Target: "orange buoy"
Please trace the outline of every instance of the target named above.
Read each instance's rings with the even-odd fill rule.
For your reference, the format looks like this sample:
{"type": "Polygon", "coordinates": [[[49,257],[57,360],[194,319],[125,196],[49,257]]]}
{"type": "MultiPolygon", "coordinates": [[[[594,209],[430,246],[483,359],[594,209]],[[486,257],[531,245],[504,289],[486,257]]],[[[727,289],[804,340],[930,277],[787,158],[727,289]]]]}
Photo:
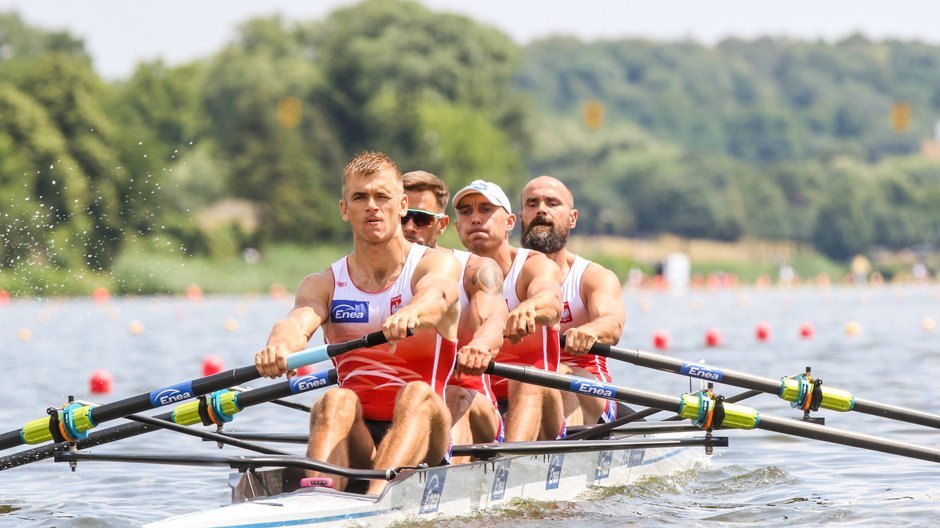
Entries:
{"type": "Polygon", "coordinates": [[[813,337],[815,332],[814,327],[811,323],[804,323],[800,325],[799,333],[801,337],[805,339],[809,339],[813,337]]]}
{"type": "Polygon", "coordinates": [[[845,331],[846,335],[851,337],[856,336],[861,332],[861,326],[855,321],[849,321],[845,326],[845,331]]]}
{"type": "Polygon", "coordinates": [[[297,373],[297,375],[301,376],[305,376],[314,373],[314,369],[312,365],[305,365],[296,369],[297,373]]]}
{"type": "Polygon", "coordinates": [[[106,394],[111,392],[112,388],[112,377],[109,371],[102,369],[98,369],[93,372],[90,379],[90,392],[93,394],[106,394]]]}
{"type": "Polygon", "coordinates": [[[103,304],[107,303],[110,297],[110,292],[106,287],[102,286],[98,286],[93,290],[92,294],[92,298],[96,304],[103,304]]]}
{"type": "Polygon", "coordinates": [[[200,286],[195,284],[191,284],[186,288],[185,295],[189,300],[198,301],[202,300],[203,296],[203,292],[200,286]]]}
{"type": "Polygon", "coordinates": [[[921,326],[923,330],[930,332],[934,331],[936,328],[936,324],[934,320],[929,317],[925,317],[921,322],[921,326]]]}
{"type": "Polygon", "coordinates": [[[665,350],[669,348],[669,334],[664,330],[659,330],[654,333],[653,338],[653,344],[656,349],[665,350]]]}
{"type": "Polygon", "coordinates": [[[32,332],[29,328],[23,327],[18,331],[18,336],[20,340],[25,342],[30,340],[32,336],[32,332]]]}
{"type": "Polygon", "coordinates": [[[237,320],[233,318],[226,318],[224,322],[224,329],[229,332],[235,332],[239,329],[239,324],[237,320]]]}
{"type": "Polygon", "coordinates": [[[283,299],[289,296],[286,288],[281,284],[275,283],[270,286],[269,291],[270,296],[276,299],[283,299]]]}
{"type": "Polygon", "coordinates": [[[134,320],[129,323],[129,331],[134,335],[138,335],[142,334],[144,330],[144,326],[139,320],[134,320]]]}
{"type": "Polygon", "coordinates": [[[210,355],[203,358],[202,369],[203,376],[209,376],[221,372],[224,368],[223,360],[218,355],[210,355]]]}
{"type": "Polygon", "coordinates": [[[705,334],[705,342],[707,346],[712,347],[716,347],[720,345],[721,341],[721,336],[720,331],[716,328],[709,328],[705,334]]]}
{"type": "Polygon", "coordinates": [[[771,328],[770,324],[765,321],[763,321],[757,324],[756,331],[756,338],[760,341],[765,341],[769,340],[771,333],[771,328]]]}
{"type": "Polygon", "coordinates": [[[0,289],[0,305],[7,304],[10,300],[10,295],[6,290],[0,289]]]}

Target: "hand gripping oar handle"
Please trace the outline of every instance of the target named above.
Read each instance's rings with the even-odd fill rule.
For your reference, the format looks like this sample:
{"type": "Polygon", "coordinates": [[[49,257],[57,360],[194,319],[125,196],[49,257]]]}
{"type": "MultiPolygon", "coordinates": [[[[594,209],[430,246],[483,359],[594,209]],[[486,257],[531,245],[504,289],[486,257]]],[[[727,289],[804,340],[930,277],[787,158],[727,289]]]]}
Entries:
{"type": "MultiPolygon", "coordinates": [[[[607,344],[596,343],[592,346],[591,353],[645,367],[753,390],[775,395],[787,401],[809,405],[813,390],[819,390],[822,395],[815,395],[818,406],[826,409],[843,412],[853,411],[940,429],[940,415],[933,414],[858,398],[848,391],[832,387],[822,386],[815,387],[804,376],[786,377],[776,380],[757,376],[715,366],[688,362],[659,354],[638,350],[630,350],[611,346],[607,344]]],[[[564,348],[564,336],[560,338],[561,347],[564,348]]]]}
{"type": "Polygon", "coordinates": [[[724,428],[745,429],[762,429],[807,438],[940,463],[940,450],[915,445],[805,422],[765,415],[752,408],[736,404],[721,404],[719,399],[714,399],[702,393],[685,394],[677,398],[618,386],[589,379],[549,372],[534,367],[503,364],[490,362],[486,370],[488,374],[522,382],[561,390],[657,408],[676,413],[700,426],[707,419],[707,423],[724,428]]]}
{"type": "MultiPolygon", "coordinates": [[[[77,441],[85,438],[88,431],[100,423],[171,404],[212,392],[251,381],[261,377],[254,364],[169,386],[114,402],[94,407],[72,404],[60,410],[50,409],[48,417],[33,420],[20,429],[11,431],[0,435],[0,450],[27,444],[38,444],[47,441],[77,441]]],[[[291,370],[327,359],[358,348],[375,346],[388,342],[381,330],[349,342],[320,345],[288,355],[288,369],[291,370]]]]}

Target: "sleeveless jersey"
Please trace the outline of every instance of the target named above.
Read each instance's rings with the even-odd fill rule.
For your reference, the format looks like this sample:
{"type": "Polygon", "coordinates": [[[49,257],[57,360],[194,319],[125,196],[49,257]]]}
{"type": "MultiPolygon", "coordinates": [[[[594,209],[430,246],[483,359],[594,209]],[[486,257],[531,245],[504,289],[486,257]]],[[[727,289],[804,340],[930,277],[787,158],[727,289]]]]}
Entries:
{"type": "MultiPolygon", "coordinates": [[[[526,365],[552,372],[556,371],[560,359],[559,338],[559,330],[556,324],[556,327],[537,326],[535,332],[527,336],[517,343],[512,343],[506,339],[497,357],[497,361],[509,364],[526,365]]],[[[519,248],[510,269],[506,275],[503,287],[503,293],[510,311],[516,308],[521,302],[516,291],[517,283],[530,250],[519,248]]],[[[504,378],[491,376],[492,388],[498,400],[504,400],[508,398],[508,381],[504,378]]]]}
{"type": "MultiPolygon", "coordinates": [[[[433,328],[416,330],[414,335],[401,340],[391,353],[387,344],[347,352],[332,359],[337,371],[339,386],[356,392],[362,406],[364,419],[390,421],[398,392],[407,382],[424,381],[442,398],[456,360],[456,343],[445,339],[433,328]]],[[[374,292],[363,291],[356,286],[350,276],[346,257],[332,264],[334,283],[328,324],[323,326],[326,343],[336,343],[358,338],[368,333],[381,330],[384,321],[400,307],[407,305],[413,297],[411,284],[414,271],[427,248],[413,243],[399,277],[387,288],[374,292]]]]}
{"type": "MultiPolygon", "coordinates": [[[[471,319],[470,301],[464,285],[465,273],[472,253],[459,250],[453,250],[454,255],[461,264],[461,270],[459,293],[461,313],[457,332],[457,350],[472,340],[473,334],[471,319]]],[[[490,377],[487,373],[479,376],[472,376],[463,374],[459,377],[452,377],[450,384],[478,392],[482,394],[490,400],[494,406],[498,404],[490,385],[490,377]]]]}
{"type": "MultiPolygon", "coordinates": [[[[579,256],[576,256],[562,284],[562,291],[563,311],[560,326],[561,335],[570,328],[577,327],[590,322],[588,310],[583,301],[581,294],[581,283],[583,275],[591,262],[579,256]]],[[[607,357],[590,354],[575,356],[561,351],[561,361],[567,365],[580,367],[590,372],[597,380],[608,383],[613,381],[608,371],[607,357]]]]}

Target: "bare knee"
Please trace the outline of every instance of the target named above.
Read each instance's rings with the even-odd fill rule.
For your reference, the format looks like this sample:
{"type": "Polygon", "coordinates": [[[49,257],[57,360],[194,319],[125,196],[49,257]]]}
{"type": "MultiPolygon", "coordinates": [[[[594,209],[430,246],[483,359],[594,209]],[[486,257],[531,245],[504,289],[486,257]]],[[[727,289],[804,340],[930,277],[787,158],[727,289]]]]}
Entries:
{"type": "Polygon", "coordinates": [[[311,424],[320,424],[352,419],[358,414],[359,404],[358,396],[352,390],[341,388],[335,388],[326,392],[315,404],[311,409],[311,424]]]}

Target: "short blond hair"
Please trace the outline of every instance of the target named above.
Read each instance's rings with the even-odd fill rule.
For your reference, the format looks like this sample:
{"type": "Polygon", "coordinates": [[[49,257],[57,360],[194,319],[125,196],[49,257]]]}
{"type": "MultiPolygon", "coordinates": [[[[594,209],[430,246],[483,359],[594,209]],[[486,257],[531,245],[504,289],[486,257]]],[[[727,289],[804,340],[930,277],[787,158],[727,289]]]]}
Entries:
{"type": "Polygon", "coordinates": [[[382,152],[372,151],[366,151],[358,154],[348,163],[343,172],[342,183],[342,191],[344,196],[348,181],[352,176],[367,177],[385,170],[392,170],[399,182],[403,179],[399,168],[395,162],[388,156],[382,152]]]}
{"type": "Polygon", "coordinates": [[[433,194],[441,211],[445,211],[449,198],[449,191],[443,181],[433,174],[426,171],[419,170],[406,173],[402,177],[403,184],[405,192],[423,192],[428,191],[433,194]]]}

